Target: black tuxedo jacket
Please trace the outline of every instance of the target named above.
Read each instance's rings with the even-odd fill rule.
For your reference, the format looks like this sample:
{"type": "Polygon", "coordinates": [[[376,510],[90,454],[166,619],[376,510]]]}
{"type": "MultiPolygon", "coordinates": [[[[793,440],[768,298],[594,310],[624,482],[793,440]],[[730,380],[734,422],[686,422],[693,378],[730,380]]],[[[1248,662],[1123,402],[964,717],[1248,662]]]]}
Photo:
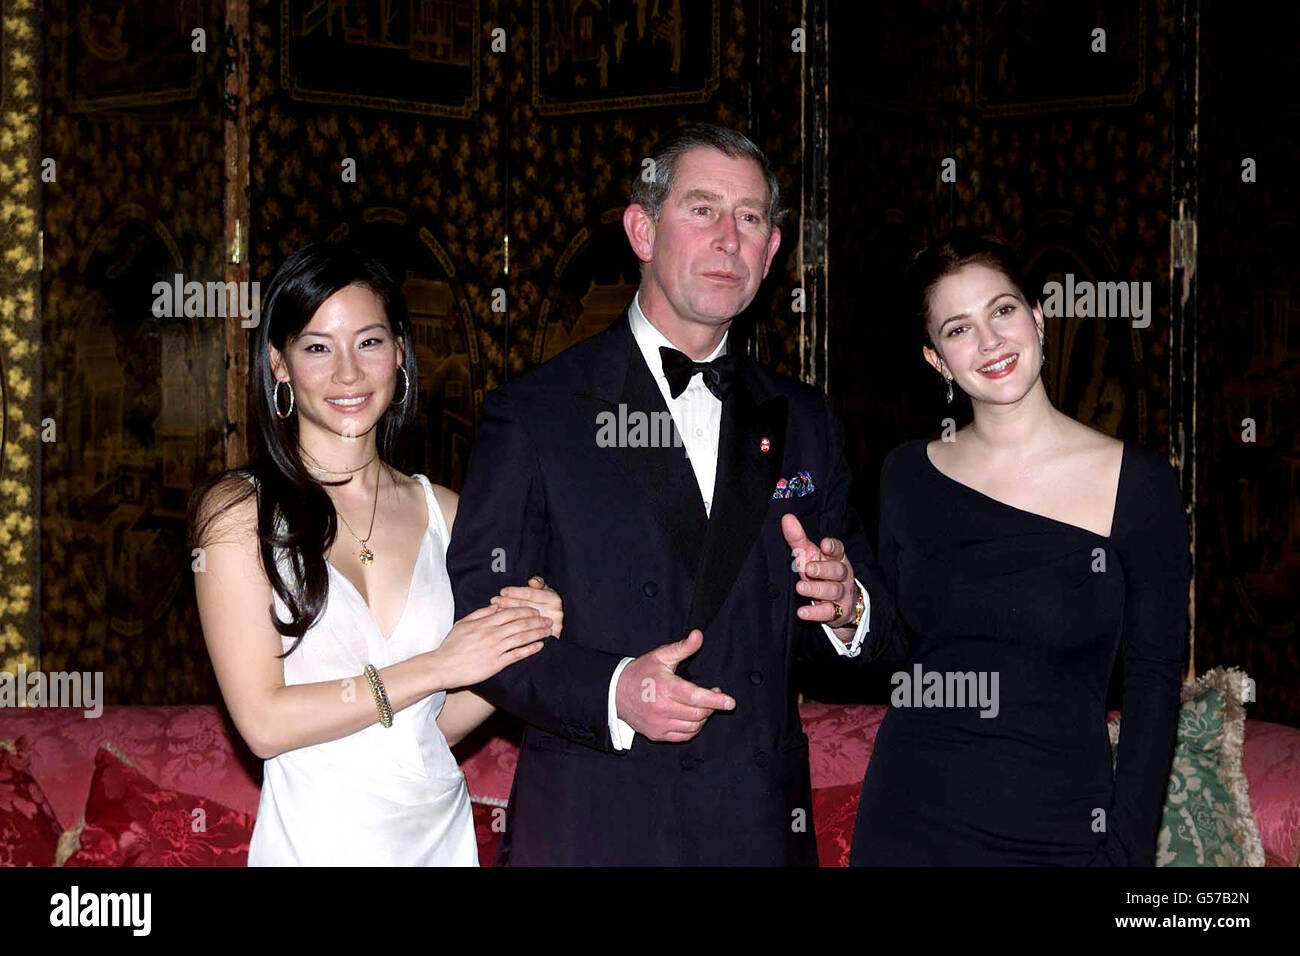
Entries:
{"type": "Polygon", "coordinates": [[[487,396],[447,556],[458,619],[483,605],[502,588],[539,573],[564,598],[563,636],[473,689],[527,723],[498,859],[509,864],[816,864],[807,739],[802,731],[791,674],[797,658],[814,666],[846,667],[894,652],[905,638],[849,495],[839,427],[822,393],[738,355],[735,387],[723,403],[715,494],[708,517],[685,448],[665,441],[661,428],[627,429],[612,446],[610,421],[635,425],[638,411],[676,437],[668,410],[624,316],[610,327],[487,396]],[[696,626],[704,633],[703,647],[676,672],[703,687],[718,686],[738,701],[734,712],[716,712],[689,743],[658,743],[638,735],[629,751],[614,751],[607,725],[608,684],[619,661],[684,637],[696,626]],[[822,627],[797,619],[796,573],[779,522],[785,512],[796,513],[813,542],[828,534],[840,538],[871,599],[870,634],[860,658],[840,658],[822,627]],[[808,471],[815,490],[803,496],[773,499],[778,479],[808,471]]]}

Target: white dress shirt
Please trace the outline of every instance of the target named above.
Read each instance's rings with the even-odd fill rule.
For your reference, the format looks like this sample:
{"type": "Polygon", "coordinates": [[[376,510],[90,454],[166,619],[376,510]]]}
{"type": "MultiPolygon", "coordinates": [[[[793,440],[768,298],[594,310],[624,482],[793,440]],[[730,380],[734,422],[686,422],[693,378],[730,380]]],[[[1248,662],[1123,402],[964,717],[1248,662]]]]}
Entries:
{"type": "MultiPolygon", "coordinates": [[[[629,311],[632,334],[661,392],[684,446],[698,483],[706,514],[710,514],[715,484],[719,443],[722,403],[706,386],[701,375],[693,375],[678,397],[673,397],[662,367],[661,347],[676,348],[645,316],[640,307],[638,292],[629,311]]],[[[608,725],[615,750],[629,749],[635,736],[634,729],[616,715],[616,687],[622,671],[634,658],[625,656],[613,673],[608,692],[608,725]]],[[[856,657],[867,632],[870,614],[869,594],[862,588],[867,604],[852,642],[846,647],[828,626],[823,626],[832,644],[841,656],[856,657]]],[[[717,347],[703,361],[711,361],[725,353],[729,329],[717,347]]]]}

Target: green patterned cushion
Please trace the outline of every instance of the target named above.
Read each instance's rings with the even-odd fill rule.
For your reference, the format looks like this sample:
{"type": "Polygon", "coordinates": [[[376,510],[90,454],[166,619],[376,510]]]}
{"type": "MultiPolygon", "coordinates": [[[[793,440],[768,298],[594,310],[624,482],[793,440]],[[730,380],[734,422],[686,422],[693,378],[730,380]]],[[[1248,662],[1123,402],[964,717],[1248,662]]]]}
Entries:
{"type": "MultiPolygon", "coordinates": [[[[1242,760],[1245,723],[1246,675],[1237,668],[1215,668],[1181,689],[1181,705],[1175,749],[1156,854],[1156,866],[1264,866],[1265,855],[1251,807],[1242,760]]],[[[1119,717],[1109,723],[1112,748],[1118,743],[1119,717]]]]}

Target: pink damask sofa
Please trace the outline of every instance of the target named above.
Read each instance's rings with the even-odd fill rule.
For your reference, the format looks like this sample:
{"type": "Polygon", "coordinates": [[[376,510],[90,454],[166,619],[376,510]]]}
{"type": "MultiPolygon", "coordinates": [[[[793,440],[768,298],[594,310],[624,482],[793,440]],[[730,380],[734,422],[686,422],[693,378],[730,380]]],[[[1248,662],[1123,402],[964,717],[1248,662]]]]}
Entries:
{"type": "MultiPolygon", "coordinates": [[[[78,710],[0,709],[0,741],[11,781],[22,767],[49,803],[45,811],[0,778],[0,821],[20,810],[21,838],[10,834],[8,841],[62,838],[58,858],[72,865],[147,864],[243,865],[258,800],[260,765],[234,733],[228,719],[216,706],[150,707],[107,707],[100,719],[84,719],[78,710]],[[206,808],[208,836],[195,838],[186,816],[198,802],[206,808]]],[[[814,827],[822,866],[846,866],[861,782],[885,707],[804,704],[800,710],[810,743],[814,827]]],[[[1296,866],[1300,861],[1300,730],[1250,719],[1246,723],[1244,762],[1251,800],[1269,866],[1296,866]]],[[[457,751],[474,800],[481,862],[494,860],[497,836],[492,822],[508,796],[518,751],[515,742],[500,736],[471,741],[457,751]]],[[[4,826],[0,823],[0,862],[42,862],[43,848],[5,846],[4,826]]]]}

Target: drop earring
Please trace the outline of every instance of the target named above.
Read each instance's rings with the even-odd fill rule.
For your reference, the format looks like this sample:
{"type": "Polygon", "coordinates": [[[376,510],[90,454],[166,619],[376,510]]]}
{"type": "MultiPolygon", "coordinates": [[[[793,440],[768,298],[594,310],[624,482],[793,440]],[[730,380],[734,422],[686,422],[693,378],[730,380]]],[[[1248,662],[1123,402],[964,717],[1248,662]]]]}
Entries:
{"type": "Polygon", "coordinates": [[[946,400],[948,404],[952,404],[954,399],[953,384],[953,379],[944,374],[944,362],[940,359],[936,359],[936,368],[945,379],[947,383],[947,389],[946,400]]]}

